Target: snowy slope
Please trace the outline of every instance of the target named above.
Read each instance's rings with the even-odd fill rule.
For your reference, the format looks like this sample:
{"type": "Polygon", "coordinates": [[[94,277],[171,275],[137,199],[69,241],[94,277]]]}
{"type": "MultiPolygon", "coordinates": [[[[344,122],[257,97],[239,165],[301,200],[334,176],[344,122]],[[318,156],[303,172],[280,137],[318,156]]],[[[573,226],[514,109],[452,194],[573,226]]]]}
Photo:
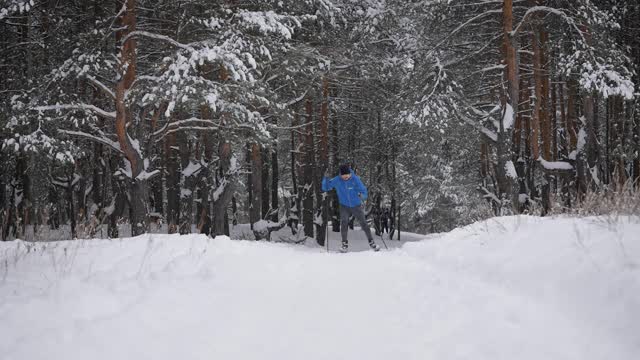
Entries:
{"type": "Polygon", "coordinates": [[[506,359],[603,359],[630,360],[640,358],[640,219],[545,219],[523,216],[494,219],[382,252],[325,253],[320,248],[206,237],[157,235],[118,240],[85,240],[35,244],[23,242],[0,243],[0,359],[370,359],[506,359]]]}

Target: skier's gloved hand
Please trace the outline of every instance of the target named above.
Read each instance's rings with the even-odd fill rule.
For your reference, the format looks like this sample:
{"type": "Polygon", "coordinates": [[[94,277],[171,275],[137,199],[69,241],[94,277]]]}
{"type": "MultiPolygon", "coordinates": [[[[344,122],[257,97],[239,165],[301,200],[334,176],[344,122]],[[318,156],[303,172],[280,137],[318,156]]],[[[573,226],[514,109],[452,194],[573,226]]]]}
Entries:
{"type": "Polygon", "coordinates": [[[327,169],[324,173],[323,177],[326,178],[330,178],[331,176],[331,174],[327,169]]]}

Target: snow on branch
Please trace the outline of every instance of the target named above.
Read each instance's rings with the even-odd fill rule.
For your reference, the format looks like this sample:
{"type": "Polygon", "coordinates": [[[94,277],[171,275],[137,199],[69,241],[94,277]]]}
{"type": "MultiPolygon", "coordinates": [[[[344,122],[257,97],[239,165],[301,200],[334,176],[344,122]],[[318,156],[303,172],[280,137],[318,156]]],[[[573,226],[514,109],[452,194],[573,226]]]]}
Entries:
{"type": "Polygon", "coordinates": [[[514,124],[514,110],[510,103],[506,103],[506,105],[504,109],[502,123],[504,130],[509,130],[514,124]]]}
{"type": "Polygon", "coordinates": [[[496,9],[494,10],[490,10],[482,13],[470,19],[459,26],[451,32],[434,47],[429,53],[433,52],[440,48],[446,41],[465,27],[470,24],[477,20],[487,16],[497,14],[501,14],[503,10],[501,9],[496,9]]]}
{"type": "Polygon", "coordinates": [[[136,178],[136,180],[140,181],[144,181],[149,180],[155,177],[156,176],[161,174],[161,170],[157,169],[150,172],[148,172],[145,170],[142,171],[136,178]]]}
{"type": "Polygon", "coordinates": [[[304,98],[307,94],[309,90],[307,89],[302,95],[296,98],[292,99],[286,103],[285,102],[285,106],[291,106],[296,104],[303,100],[304,98]]]}
{"type": "Polygon", "coordinates": [[[461,116],[462,120],[466,123],[474,127],[494,143],[498,141],[498,137],[497,133],[493,131],[465,116],[461,116]]]}
{"type": "Polygon", "coordinates": [[[0,20],[10,16],[16,13],[21,14],[29,12],[34,6],[34,0],[8,0],[3,2],[0,6],[0,20]]]}
{"type": "Polygon", "coordinates": [[[505,171],[507,176],[514,180],[518,180],[518,176],[514,163],[510,160],[506,162],[504,166],[505,167],[505,171]]]}
{"type": "Polygon", "coordinates": [[[560,170],[571,171],[574,169],[572,165],[568,162],[560,161],[547,161],[541,157],[541,158],[537,159],[542,167],[548,170],[560,170]]]}
{"type": "Polygon", "coordinates": [[[560,17],[579,34],[583,42],[587,44],[587,42],[582,33],[576,24],[573,18],[569,16],[562,10],[546,6],[536,6],[529,8],[518,25],[516,27],[510,34],[511,38],[515,36],[520,32],[522,28],[528,21],[531,16],[536,13],[540,12],[544,12],[557,15],[560,17]]]}
{"type": "Polygon", "coordinates": [[[294,27],[302,27],[301,23],[294,17],[285,15],[278,14],[273,11],[260,12],[252,11],[241,11],[236,15],[247,24],[256,28],[263,33],[273,33],[281,35],[286,39],[291,39],[293,34],[294,27]],[[285,21],[289,21],[293,23],[293,25],[286,24],[285,21]]]}
{"type": "Polygon", "coordinates": [[[116,119],[116,111],[108,112],[96,106],[88,104],[63,104],[61,105],[50,105],[34,107],[33,106],[32,110],[39,111],[49,111],[72,110],[86,110],[91,111],[98,115],[108,119],[116,119]]]}
{"type": "Polygon", "coordinates": [[[477,189],[481,194],[483,198],[490,200],[496,203],[497,204],[501,204],[501,202],[499,198],[492,192],[485,187],[482,186],[477,188],[477,189]]]}
{"type": "Polygon", "coordinates": [[[192,117],[191,118],[169,122],[160,129],[153,133],[153,136],[156,137],[161,135],[163,136],[167,133],[175,132],[175,130],[183,127],[187,128],[198,127],[199,129],[216,130],[220,128],[220,123],[215,122],[212,120],[203,119],[192,117]]]}
{"type": "Polygon", "coordinates": [[[127,34],[122,41],[123,45],[129,39],[135,37],[145,37],[149,38],[163,41],[190,52],[197,52],[194,48],[188,45],[183,44],[167,36],[153,33],[145,31],[136,30],[127,34]]]}
{"type": "Polygon", "coordinates": [[[193,176],[198,174],[203,168],[202,164],[190,161],[188,166],[182,170],[182,173],[185,178],[193,176]]]}
{"type": "Polygon", "coordinates": [[[123,153],[120,147],[119,143],[106,138],[102,137],[95,136],[87,133],[78,131],[64,130],[60,129],[58,132],[69,135],[83,137],[101,144],[108,146],[119,153],[123,153]]]}
{"type": "Polygon", "coordinates": [[[570,162],[564,161],[547,161],[541,157],[537,159],[537,164],[540,169],[547,174],[551,174],[559,176],[570,176],[574,174],[574,166],[570,162]]]}
{"type": "Polygon", "coordinates": [[[83,76],[90,81],[93,84],[100,89],[107,95],[112,99],[115,99],[115,93],[108,87],[103,83],[98,80],[94,77],[87,74],[83,76]]]}

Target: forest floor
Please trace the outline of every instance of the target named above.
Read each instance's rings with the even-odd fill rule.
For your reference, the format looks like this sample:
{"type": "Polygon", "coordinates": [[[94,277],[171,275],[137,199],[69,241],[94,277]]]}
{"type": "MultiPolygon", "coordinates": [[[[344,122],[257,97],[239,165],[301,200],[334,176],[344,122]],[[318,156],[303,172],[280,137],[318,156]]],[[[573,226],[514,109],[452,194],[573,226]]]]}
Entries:
{"type": "MultiPolygon", "coordinates": [[[[460,359],[514,360],[531,359],[630,360],[640,358],[640,219],[631,217],[583,218],[545,218],[516,216],[491,219],[446,233],[426,236],[402,233],[406,241],[387,240],[390,250],[368,251],[361,231],[351,232],[351,253],[329,253],[310,242],[305,245],[233,240],[223,237],[212,239],[202,235],[146,235],[125,239],[40,242],[15,241],[0,243],[0,360],[66,359],[262,359],[404,359],[437,360],[460,359]]],[[[330,248],[338,249],[339,234],[331,232],[330,248]]],[[[242,225],[231,237],[242,236],[242,225]]]]}

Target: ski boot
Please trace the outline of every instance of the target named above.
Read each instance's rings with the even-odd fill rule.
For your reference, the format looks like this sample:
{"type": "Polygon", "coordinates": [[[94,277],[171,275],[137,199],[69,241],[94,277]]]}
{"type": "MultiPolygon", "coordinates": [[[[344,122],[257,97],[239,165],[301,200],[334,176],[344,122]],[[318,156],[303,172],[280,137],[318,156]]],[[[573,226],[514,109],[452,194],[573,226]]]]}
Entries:
{"type": "Polygon", "coordinates": [[[370,242],[369,240],[369,244],[372,250],[377,252],[378,251],[381,249],[372,239],[370,242]]]}

